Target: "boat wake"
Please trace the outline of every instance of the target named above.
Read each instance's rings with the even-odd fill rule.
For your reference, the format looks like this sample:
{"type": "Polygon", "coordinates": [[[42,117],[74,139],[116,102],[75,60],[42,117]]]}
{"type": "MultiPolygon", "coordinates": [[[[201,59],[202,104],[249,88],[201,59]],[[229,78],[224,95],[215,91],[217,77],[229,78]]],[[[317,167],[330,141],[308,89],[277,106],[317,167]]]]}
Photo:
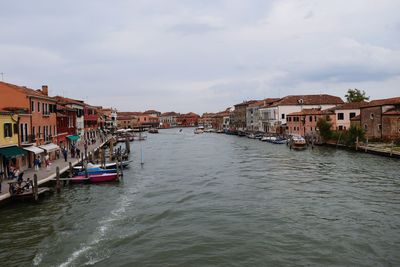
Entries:
{"type": "Polygon", "coordinates": [[[95,249],[98,250],[98,244],[106,240],[108,232],[113,228],[113,223],[121,219],[126,211],[126,207],[129,206],[132,199],[127,197],[128,196],[123,196],[119,202],[115,209],[110,212],[110,216],[100,221],[98,226],[93,234],[92,238],[89,242],[85,244],[81,244],[80,248],[72,253],[70,257],[64,262],[59,265],[61,267],[66,267],[71,265],[83,255],[88,259],[83,265],[92,265],[96,263],[109,257],[111,252],[103,249],[100,254],[98,251],[94,251],[95,249]]]}

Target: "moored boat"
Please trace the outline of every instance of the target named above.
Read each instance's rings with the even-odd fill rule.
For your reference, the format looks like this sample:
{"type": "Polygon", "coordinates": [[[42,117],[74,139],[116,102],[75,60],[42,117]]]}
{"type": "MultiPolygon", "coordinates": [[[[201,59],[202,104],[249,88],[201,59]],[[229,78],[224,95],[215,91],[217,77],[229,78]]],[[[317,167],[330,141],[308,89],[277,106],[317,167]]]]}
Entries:
{"type": "Polygon", "coordinates": [[[116,173],[104,173],[100,174],[91,174],[87,177],[84,175],[82,175],[76,176],[70,179],[73,182],[79,183],[80,182],[101,183],[104,182],[111,182],[118,181],[118,174],[116,173]]]}
{"type": "Polygon", "coordinates": [[[289,140],[288,144],[289,144],[290,149],[294,149],[299,150],[306,149],[307,147],[306,141],[302,136],[296,135],[292,135],[289,140]]]}
{"type": "Polygon", "coordinates": [[[200,134],[204,133],[204,127],[202,126],[197,127],[194,131],[194,134],[200,134]]]}
{"type": "Polygon", "coordinates": [[[158,129],[154,128],[151,128],[147,131],[150,133],[155,134],[155,133],[159,133],[158,129]]]}

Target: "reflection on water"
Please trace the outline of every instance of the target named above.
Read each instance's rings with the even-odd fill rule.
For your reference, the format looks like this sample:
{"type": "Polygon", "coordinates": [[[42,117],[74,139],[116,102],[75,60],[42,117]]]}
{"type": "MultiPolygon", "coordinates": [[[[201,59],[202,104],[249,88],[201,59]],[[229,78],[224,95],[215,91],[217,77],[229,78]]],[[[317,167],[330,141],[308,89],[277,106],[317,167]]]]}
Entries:
{"type": "Polygon", "coordinates": [[[0,209],[0,256],[3,266],[78,266],[85,265],[108,266],[208,266],[351,265],[400,265],[400,190],[399,161],[375,156],[324,148],[301,152],[291,151],[284,145],[273,145],[250,139],[216,134],[194,135],[191,128],[180,133],[178,129],[161,130],[159,135],[149,135],[147,141],[132,143],[133,166],[126,171],[122,184],[76,185],[64,189],[61,195],[55,195],[38,204],[12,204],[0,209]],[[140,148],[142,144],[145,164],[140,167],[140,148]]]}

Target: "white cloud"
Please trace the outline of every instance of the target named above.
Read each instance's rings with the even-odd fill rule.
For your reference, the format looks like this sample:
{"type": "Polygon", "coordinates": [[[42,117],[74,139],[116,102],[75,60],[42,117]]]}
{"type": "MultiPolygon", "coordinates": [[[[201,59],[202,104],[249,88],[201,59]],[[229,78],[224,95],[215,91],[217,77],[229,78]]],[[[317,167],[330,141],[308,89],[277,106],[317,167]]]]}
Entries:
{"type": "Polygon", "coordinates": [[[73,1],[61,3],[46,0],[5,3],[0,11],[0,24],[10,26],[0,28],[1,45],[0,50],[1,65],[0,72],[5,72],[7,81],[37,87],[46,83],[50,85],[54,93],[67,93],[69,97],[88,98],[93,104],[110,105],[126,110],[141,110],[154,107],[164,110],[191,111],[215,111],[245,99],[279,96],[290,93],[318,93],[322,90],[342,96],[348,88],[355,87],[366,90],[373,97],[396,95],[400,66],[400,20],[397,12],[400,8],[400,2],[395,0],[365,0],[343,1],[290,0],[252,1],[229,0],[183,1],[176,0],[166,1],[120,1],[113,3],[106,1],[73,1]]]}

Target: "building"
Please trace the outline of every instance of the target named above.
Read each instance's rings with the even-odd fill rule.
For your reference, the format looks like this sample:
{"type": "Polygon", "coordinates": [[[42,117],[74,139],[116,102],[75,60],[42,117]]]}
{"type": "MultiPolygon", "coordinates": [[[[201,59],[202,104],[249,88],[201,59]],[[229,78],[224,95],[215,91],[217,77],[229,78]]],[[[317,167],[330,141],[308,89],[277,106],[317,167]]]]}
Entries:
{"type": "Polygon", "coordinates": [[[349,129],[351,125],[351,119],[359,115],[360,115],[360,108],[361,106],[366,104],[366,102],[353,102],[349,103],[345,103],[329,109],[330,110],[334,112],[334,116],[333,116],[332,120],[334,124],[334,130],[340,131],[349,129]]]}
{"type": "Polygon", "coordinates": [[[147,115],[143,113],[138,115],[137,116],[139,127],[144,128],[158,128],[160,124],[160,122],[159,117],[158,117],[151,115],[147,115]]]}
{"type": "Polygon", "coordinates": [[[212,126],[216,124],[216,114],[214,113],[203,113],[201,117],[200,117],[198,121],[198,125],[200,125],[206,128],[212,128],[214,127],[212,126]]]}
{"type": "Polygon", "coordinates": [[[360,124],[364,129],[366,134],[366,138],[370,139],[389,140],[400,139],[400,97],[386,99],[374,100],[361,106],[360,109],[360,124]]]}
{"type": "Polygon", "coordinates": [[[177,117],[181,114],[174,112],[164,112],[166,113],[162,113],[159,118],[160,120],[160,127],[163,128],[172,128],[177,126],[177,117]]]}
{"type": "Polygon", "coordinates": [[[263,125],[262,124],[262,120],[261,113],[260,109],[266,108],[276,101],[280,100],[277,98],[266,98],[266,99],[259,101],[249,105],[246,109],[246,127],[247,131],[257,132],[258,131],[264,131],[263,125]]]}
{"type": "MultiPolygon", "coordinates": [[[[0,109],[27,110],[29,115],[30,116],[20,116],[25,118],[21,120],[19,127],[24,129],[24,137],[30,137],[29,143],[33,143],[37,145],[43,145],[56,142],[57,129],[56,127],[57,123],[56,114],[56,100],[48,96],[48,86],[43,85],[41,90],[36,90],[21,86],[0,82],[0,109]],[[30,130],[27,126],[30,125],[30,130]]],[[[24,142],[20,142],[25,144],[25,139],[23,138],[24,142]]]]}
{"type": "Polygon", "coordinates": [[[58,96],[57,96],[53,98],[56,99],[58,105],[64,106],[66,107],[74,110],[76,114],[75,123],[75,134],[82,138],[84,137],[84,105],[85,107],[84,101],[58,96]]]}
{"type": "Polygon", "coordinates": [[[71,144],[79,139],[79,135],[77,135],[76,124],[77,115],[76,110],[66,105],[57,105],[57,146],[69,148],[71,144]]]}
{"type": "Polygon", "coordinates": [[[335,128],[335,121],[331,119],[335,119],[335,112],[332,110],[322,110],[319,108],[313,108],[309,109],[304,109],[298,112],[294,112],[287,115],[287,133],[292,134],[304,136],[316,136],[318,132],[317,123],[320,118],[324,118],[328,120],[332,123],[332,130],[336,129],[335,128]]]}
{"type": "Polygon", "coordinates": [[[96,138],[96,134],[98,130],[98,111],[99,107],[93,106],[86,104],[84,104],[84,131],[85,133],[84,138],[88,140],[95,138],[96,138]]]}
{"type": "Polygon", "coordinates": [[[236,129],[237,130],[245,130],[247,121],[246,120],[246,111],[248,106],[257,102],[259,101],[255,100],[251,100],[249,101],[245,101],[241,103],[234,105],[234,110],[230,115],[230,126],[236,129]]]}
{"type": "Polygon", "coordinates": [[[120,129],[132,129],[139,126],[138,117],[136,117],[142,113],[138,112],[118,112],[117,115],[117,128],[120,129]]]}
{"type": "Polygon", "coordinates": [[[102,108],[100,112],[102,115],[103,116],[105,125],[104,124],[104,129],[108,131],[109,132],[114,133],[114,132],[117,128],[117,118],[118,114],[116,109],[110,108],[102,108]]]}
{"type": "Polygon", "coordinates": [[[154,117],[160,117],[162,113],[158,111],[154,110],[148,110],[142,113],[145,115],[148,115],[154,117]]]}
{"type": "Polygon", "coordinates": [[[179,115],[176,120],[178,128],[179,127],[194,127],[198,126],[198,121],[200,117],[198,114],[191,112],[188,113],[179,115]]]}
{"type": "Polygon", "coordinates": [[[286,130],[286,122],[287,124],[286,116],[291,113],[303,111],[301,110],[306,109],[320,109],[322,110],[332,108],[336,106],[344,103],[340,97],[330,95],[322,94],[317,95],[292,95],[284,97],[265,108],[260,109],[261,115],[262,124],[265,132],[277,134],[283,134],[286,130]]]}
{"type": "Polygon", "coordinates": [[[19,120],[18,114],[13,114],[12,112],[4,110],[0,110],[0,177],[8,177],[9,173],[11,167],[17,168],[23,171],[26,167],[26,158],[27,152],[19,147],[18,132],[18,118],[19,120]]]}

